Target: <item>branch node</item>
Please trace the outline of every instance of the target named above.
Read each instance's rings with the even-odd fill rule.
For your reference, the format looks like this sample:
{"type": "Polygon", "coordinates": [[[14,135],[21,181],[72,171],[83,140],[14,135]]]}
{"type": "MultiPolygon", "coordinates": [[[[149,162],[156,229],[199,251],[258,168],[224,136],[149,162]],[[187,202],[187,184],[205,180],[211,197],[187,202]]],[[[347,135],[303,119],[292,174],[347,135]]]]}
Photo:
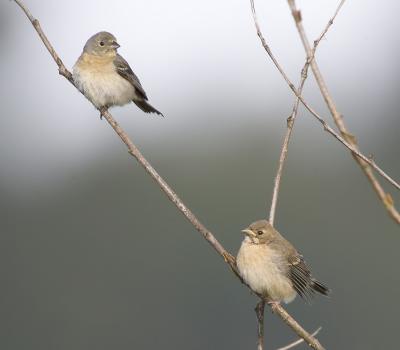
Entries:
{"type": "Polygon", "coordinates": [[[294,10],[293,9],[292,14],[296,22],[298,23],[302,21],[302,17],[301,12],[300,10],[294,10]]]}
{"type": "Polygon", "coordinates": [[[357,145],[357,140],[355,136],[355,135],[352,134],[348,132],[344,132],[342,133],[344,137],[350,144],[357,145]]]}
{"type": "Polygon", "coordinates": [[[306,65],[303,68],[301,72],[301,78],[305,80],[307,77],[308,68],[311,61],[311,58],[308,58],[307,61],[306,65]]]}
{"type": "Polygon", "coordinates": [[[56,62],[59,67],[59,74],[63,76],[67,79],[73,83],[73,77],[71,73],[72,72],[69,72],[63,64],[61,60],[59,58],[56,62]]]}
{"type": "Polygon", "coordinates": [[[233,256],[229,253],[227,252],[225,252],[221,255],[223,255],[224,260],[227,264],[236,266],[236,260],[234,256],[233,256]]]}
{"type": "Polygon", "coordinates": [[[294,121],[294,116],[293,114],[289,116],[286,121],[287,121],[287,126],[288,128],[292,128],[294,121]]]}
{"type": "Polygon", "coordinates": [[[394,206],[394,201],[392,197],[388,192],[387,194],[386,192],[384,201],[387,206],[392,207],[394,206]]]}

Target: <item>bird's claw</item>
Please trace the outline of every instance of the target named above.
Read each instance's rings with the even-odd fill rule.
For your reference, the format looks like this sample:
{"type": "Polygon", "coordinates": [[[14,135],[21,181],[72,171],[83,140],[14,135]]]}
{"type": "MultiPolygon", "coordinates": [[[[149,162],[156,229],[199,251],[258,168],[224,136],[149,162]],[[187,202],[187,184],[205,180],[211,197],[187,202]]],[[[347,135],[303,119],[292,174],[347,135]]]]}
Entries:
{"type": "Polygon", "coordinates": [[[100,120],[102,120],[103,116],[104,113],[108,110],[108,106],[103,106],[105,107],[101,107],[99,108],[100,114],[100,120]]]}
{"type": "Polygon", "coordinates": [[[223,257],[226,263],[234,265],[236,263],[236,259],[230,254],[228,252],[224,252],[226,253],[223,253],[223,257]]]}
{"type": "Polygon", "coordinates": [[[276,301],[267,301],[267,303],[271,308],[272,306],[272,308],[280,305],[280,302],[276,301]]]}

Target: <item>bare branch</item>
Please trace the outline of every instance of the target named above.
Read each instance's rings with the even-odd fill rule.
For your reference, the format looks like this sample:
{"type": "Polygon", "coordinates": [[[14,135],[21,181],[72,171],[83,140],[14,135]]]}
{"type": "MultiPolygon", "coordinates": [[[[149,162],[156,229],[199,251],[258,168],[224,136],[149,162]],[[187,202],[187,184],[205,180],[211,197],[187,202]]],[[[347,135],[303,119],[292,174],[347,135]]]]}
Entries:
{"type": "Polygon", "coordinates": [[[322,125],[325,131],[329,133],[350,150],[351,150],[353,154],[362,159],[378,172],[384,178],[395,187],[400,190],[400,185],[387,174],[377,165],[374,160],[369,158],[356,149],[354,146],[349,143],[342,137],[334,131],[318,113],[311,107],[308,104],[299,93],[284,71],[280,64],[278,62],[273,54],[262,33],[259,26],[257,17],[254,5],[254,0],[250,0],[255,26],[262,45],[269,56],[278,70],[281,74],[288,85],[293,92],[299,99],[304,106],[322,125]]]}
{"type": "MultiPolygon", "coordinates": [[[[269,216],[269,221],[272,226],[274,226],[275,215],[280,187],[284,164],[287,156],[289,141],[293,130],[294,124],[297,114],[299,103],[299,99],[296,99],[291,115],[287,119],[287,128],[281,151],[279,160],[277,173],[274,180],[273,194],[271,204],[269,216]]],[[[300,83],[299,88],[301,94],[306,78],[305,74],[300,83]]]]}
{"type": "MultiPolygon", "coordinates": [[[[311,67],[316,80],[322,95],[335,122],[343,138],[350,144],[357,149],[356,139],[348,130],[343,120],[342,116],[338,110],[329,91],[325,81],[320,71],[316,60],[311,61],[311,67]]],[[[388,212],[395,221],[400,225],[400,214],[396,209],[390,194],[386,193],[379,182],[376,178],[370,166],[364,161],[352,154],[354,158],[364,172],[367,178],[388,212]]],[[[300,12],[297,8],[294,0],[288,0],[289,5],[299,34],[307,55],[312,51],[311,47],[304,29],[300,12]]]]}
{"type": "Polygon", "coordinates": [[[255,308],[258,324],[257,350],[263,350],[264,348],[264,317],[265,301],[261,300],[256,306],[255,308]]]}
{"type": "MultiPolygon", "coordinates": [[[[100,112],[128,148],[129,152],[155,181],[161,189],[187,219],[222,257],[239,279],[245,284],[240,276],[236,266],[236,259],[228,252],[224,248],[210,231],[205,227],[182,201],[166,182],[162,178],[145,158],[133,143],[123,129],[119,125],[108,110],[102,109],[100,112]]],[[[59,68],[60,73],[76,87],[72,78],[72,74],[67,70],[59,57],[42,30],[37,19],[34,18],[20,0],[14,0],[21,8],[25,13],[39,35],[46,47],[49,51],[59,68]]],[[[324,350],[318,341],[300,326],[286,311],[280,304],[275,304],[271,306],[272,311],[280,316],[285,323],[297,334],[307,342],[312,347],[317,350],[324,350]]],[[[257,295],[262,299],[261,295],[254,293],[257,295]]]]}
{"type": "MultiPolygon", "coordinates": [[[[291,114],[287,120],[287,129],[282,148],[280,156],[278,169],[274,182],[273,194],[270,211],[269,217],[269,221],[273,227],[280,186],[283,169],[284,165],[287,155],[289,142],[297,115],[300,99],[296,97],[291,114]]],[[[314,46],[312,50],[307,51],[307,58],[303,68],[301,72],[301,80],[297,91],[298,91],[301,96],[303,89],[304,85],[307,78],[308,70],[314,59],[315,54],[317,47],[322,39],[325,35],[333,23],[341,8],[345,1],[346,0],[342,0],[336,10],[333,17],[331,18],[326,26],[318,38],[314,42],[314,46]]],[[[296,14],[301,19],[301,15],[298,10],[296,14]]],[[[253,7],[254,9],[254,2],[253,7]]]]}
{"type": "Polygon", "coordinates": [[[27,8],[22,2],[18,0],[14,0],[17,4],[24,12],[30,21],[37,32],[42,41],[49,52],[58,66],[59,68],[59,73],[69,80],[73,84],[74,84],[73,80],[72,75],[66,68],[62,61],[57,54],[55,50],[42,30],[39,21],[33,17],[27,8]]]}
{"type": "Polygon", "coordinates": [[[286,311],[280,304],[276,303],[269,303],[269,304],[271,308],[274,313],[278,313],[279,315],[287,325],[293,329],[297,329],[296,333],[311,347],[316,350],[322,350],[324,349],[317,339],[302,328],[286,311]]]}
{"type": "MultiPolygon", "coordinates": [[[[286,346],[276,349],[278,350],[288,350],[300,344],[305,340],[301,339],[298,339],[298,340],[291,343],[286,346]]],[[[322,328],[323,327],[319,327],[316,331],[311,334],[314,336],[316,336],[322,328]]]]}
{"type": "Polygon", "coordinates": [[[177,207],[187,219],[202,235],[210,244],[224,259],[230,266],[235,273],[239,275],[236,267],[235,258],[228,253],[214,236],[197,218],[165,181],[145,158],[126,133],[119,125],[107,109],[102,109],[100,114],[105,118],[127,147],[129,152],[143,167],[146,171],[156,182],[167,196],[177,207]]]}

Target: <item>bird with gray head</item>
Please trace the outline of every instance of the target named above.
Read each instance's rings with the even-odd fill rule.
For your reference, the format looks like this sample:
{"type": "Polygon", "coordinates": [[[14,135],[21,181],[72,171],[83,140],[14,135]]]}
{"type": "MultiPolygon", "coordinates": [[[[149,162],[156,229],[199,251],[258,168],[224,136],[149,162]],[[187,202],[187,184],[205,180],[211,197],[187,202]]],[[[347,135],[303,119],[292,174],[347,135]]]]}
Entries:
{"type": "Polygon", "coordinates": [[[147,113],[155,113],[161,115],[163,114],[149,104],[147,96],[138,78],[132,70],[127,62],[117,51],[120,46],[114,36],[110,33],[102,31],[89,38],[85,45],[82,53],[73,68],[73,78],[75,83],[78,88],[99,110],[113,106],[121,106],[133,102],[143,111],[147,113]]]}
{"type": "Polygon", "coordinates": [[[330,291],[326,286],[312,277],[311,272],[304,260],[291,243],[286,240],[267,220],[260,220],[253,223],[241,232],[246,234],[237,255],[237,267],[243,279],[251,288],[254,291],[261,295],[270,302],[281,302],[290,303],[298,293],[302,298],[308,301],[313,297],[316,292],[326,296],[330,291]]]}

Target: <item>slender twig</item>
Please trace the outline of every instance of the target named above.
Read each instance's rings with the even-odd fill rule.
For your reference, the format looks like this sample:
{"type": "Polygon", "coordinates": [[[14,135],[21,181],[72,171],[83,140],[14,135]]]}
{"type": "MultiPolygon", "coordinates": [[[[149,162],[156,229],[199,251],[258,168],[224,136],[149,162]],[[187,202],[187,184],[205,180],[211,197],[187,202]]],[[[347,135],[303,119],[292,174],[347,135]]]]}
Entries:
{"type": "Polygon", "coordinates": [[[47,49],[55,61],[59,68],[59,74],[63,75],[67,79],[74,85],[72,74],[68,71],[63,63],[57,54],[55,50],[41,28],[39,21],[32,16],[28,9],[21,1],[15,0],[17,4],[24,12],[36,30],[39,36],[47,49]]]}
{"type": "Polygon", "coordinates": [[[255,311],[257,318],[258,322],[257,335],[258,333],[257,342],[257,350],[263,350],[264,348],[264,316],[265,302],[266,301],[262,300],[256,305],[255,310],[255,311]]]}
{"type": "MultiPolygon", "coordinates": [[[[288,350],[300,344],[304,341],[303,339],[299,339],[283,347],[282,347],[275,350],[288,350]]],[[[316,336],[322,328],[323,327],[319,327],[319,328],[311,334],[314,336],[316,336]]]]}
{"type": "Polygon", "coordinates": [[[256,29],[262,45],[267,53],[282,76],[292,91],[299,99],[306,109],[322,124],[323,128],[357,156],[363,160],[376,170],[379,174],[395,187],[400,190],[400,184],[394,180],[376,164],[374,160],[369,158],[362,153],[333,130],[319,114],[304,100],[288,77],[283,69],[275,57],[266,41],[260,29],[254,5],[254,0],[250,0],[252,11],[254,21],[256,29]]]}
{"type": "MultiPolygon", "coordinates": [[[[277,173],[274,182],[273,194],[269,218],[269,222],[274,226],[274,221],[280,186],[283,169],[288,150],[289,142],[293,129],[295,120],[297,116],[300,99],[296,97],[291,114],[287,120],[287,129],[281,151],[277,173]]],[[[298,88],[299,94],[302,94],[303,88],[307,77],[309,66],[313,62],[316,50],[318,45],[329,29],[337,15],[345,0],[342,0],[333,16],[328,23],[318,38],[315,40],[313,49],[307,52],[307,58],[305,63],[301,72],[301,80],[298,88]]],[[[264,314],[260,315],[257,313],[259,334],[258,332],[258,350],[263,350],[263,339],[259,339],[264,333],[263,324],[264,326],[264,314]],[[262,333],[259,331],[262,326],[262,333]]],[[[301,339],[281,349],[288,349],[295,346],[304,340],[301,339]]],[[[260,312],[257,304],[256,313],[260,312]]],[[[314,336],[319,332],[320,328],[315,332],[314,336]]]]}
{"type": "MultiPolygon", "coordinates": [[[[344,139],[356,149],[358,146],[355,137],[349,132],[344,122],[341,114],[338,110],[329,91],[325,81],[321,73],[316,60],[311,61],[311,67],[316,80],[322,95],[332,116],[335,123],[344,139]]],[[[400,214],[395,207],[391,195],[385,191],[375,176],[373,171],[369,165],[366,162],[352,154],[354,158],[364,172],[381,201],[391,217],[400,225],[400,214]]],[[[296,6],[295,0],[288,0],[289,5],[299,34],[304,47],[308,55],[311,50],[312,49],[303,26],[301,13],[296,6]]]]}
{"type": "MultiPolygon", "coordinates": [[[[162,190],[186,218],[201,234],[219,254],[223,257],[225,261],[240,280],[244,283],[237,269],[236,260],[229,252],[227,252],[215,237],[197,218],[186,206],[178,196],[162,178],[144,157],[125,132],[119,125],[108,110],[102,109],[100,112],[128,148],[129,152],[155,181],[162,190]]],[[[38,20],[34,18],[20,0],[14,0],[21,8],[25,13],[39,35],[42,41],[51,54],[58,66],[61,75],[65,77],[76,87],[71,74],[66,68],[45,35],[40,26],[38,20]]],[[[280,316],[283,321],[298,335],[302,338],[314,349],[319,350],[324,350],[318,341],[300,326],[300,324],[290,316],[282,306],[278,304],[273,304],[271,308],[273,312],[280,316]]],[[[252,291],[257,295],[262,299],[262,296],[252,291]]]]}
{"type": "MultiPolygon", "coordinates": [[[[273,227],[274,223],[275,215],[279,192],[282,174],[284,165],[287,155],[288,150],[289,142],[297,115],[300,99],[296,97],[291,114],[287,120],[287,129],[281,151],[277,173],[274,182],[273,194],[271,204],[270,212],[269,217],[269,221],[273,227]]],[[[325,35],[333,23],[341,8],[345,1],[346,0],[342,0],[338,6],[333,16],[328,23],[318,38],[314,41],[314,45],[313,49],[307,51],[307,58],[305,63],[301,72],[301,80],[299,86],[297,90],[301,96],[303,89],[304,85],[307,78],[309,66],[314,60],[315,54],[317,47],[322,39],[325,35]]]]}
{"type": "MultiPolygon", "coordinates": [[[[300,99],[296,97],[291,114],[287,120],[287,129],[282,148],[280,156],[278,170],[274,182],[273,194],[269,218],[271,225],[274,225],[275,214],[283,169],[287,154],[289,142],[293,129],[298,110],[300,99]]],[[[307,77],[309,66],[313,62],[316,50],[318,45],[331,26],[345,0],[343,0],[339,5],[334,15],[328,23],[318,38],[314,43],[314,47],[312,51],[307,52],[307,58],[301,73],[301,79],[298,90],[301,96],[303,89],[307,77]]],[[[263,327],[264,321],[264,315],[262,315],[262,319],[258,314],[258,328],[263,327]]],[[[258,336],[258,350],[264,349],[259,344],[263,345],[263,340],[260,341],[260,330],[258,336]]],[[[300,342],[298,341],[289,345],[286,349],[296,346],[300,342]]],[[[318,333],[319,329],[318,329],[313,336],[314,336],[318,333]]],[[[254,3],[252,3],[252,9],[254,9],[254,3]]],[[[304,339],[300,339],[301,342],[304,339]]]]}
{"type": "MultiPolygon", "coordinates": [[[[275,214],[278,198],[283,170],[284,165],[287,155],[289,143],[290,138],[293,130],[294,124],[297,114],[299,103],[299,99],[297,98],[295,103],[291,115],[287,119],[287,128],[281,151],[279,160],[277,173],[274,180],[273,194],[271,204],[269,216],[269,221],[272,226],[274,225],[275,214]]],[[[303,75],[299,87],[300,94],[302,92],[303,88],[307,75],[303,75]]]]}
{"type": "MultiPolygon", "coordinates": [[[[273,312],[277,312],[280,314],[279,315],[288,326],[296,328],[300,326],[286,311],[279,303],[269,303],[270,306],[273,312]]],[[[314,349],[318,349],[319,350],[324,349],[317,339],[303,329],[303,331],[296,332],[308,345],[314,349]]]]}
{"type": "Polygon", "coordinates": [[[107,109],[102,109],[101,114],[115,131],[127,147],[129,152],[143,167],[146,171],[156,182],[168,197],[178,208],[188,220],[202,235],[210,244],[225,260],[237,275],[238,273],[234,257],[229,254],[210,231],[204,226],[171,188],[146,159],[134,144],[124,130],[119,125],[107,109]]]}

